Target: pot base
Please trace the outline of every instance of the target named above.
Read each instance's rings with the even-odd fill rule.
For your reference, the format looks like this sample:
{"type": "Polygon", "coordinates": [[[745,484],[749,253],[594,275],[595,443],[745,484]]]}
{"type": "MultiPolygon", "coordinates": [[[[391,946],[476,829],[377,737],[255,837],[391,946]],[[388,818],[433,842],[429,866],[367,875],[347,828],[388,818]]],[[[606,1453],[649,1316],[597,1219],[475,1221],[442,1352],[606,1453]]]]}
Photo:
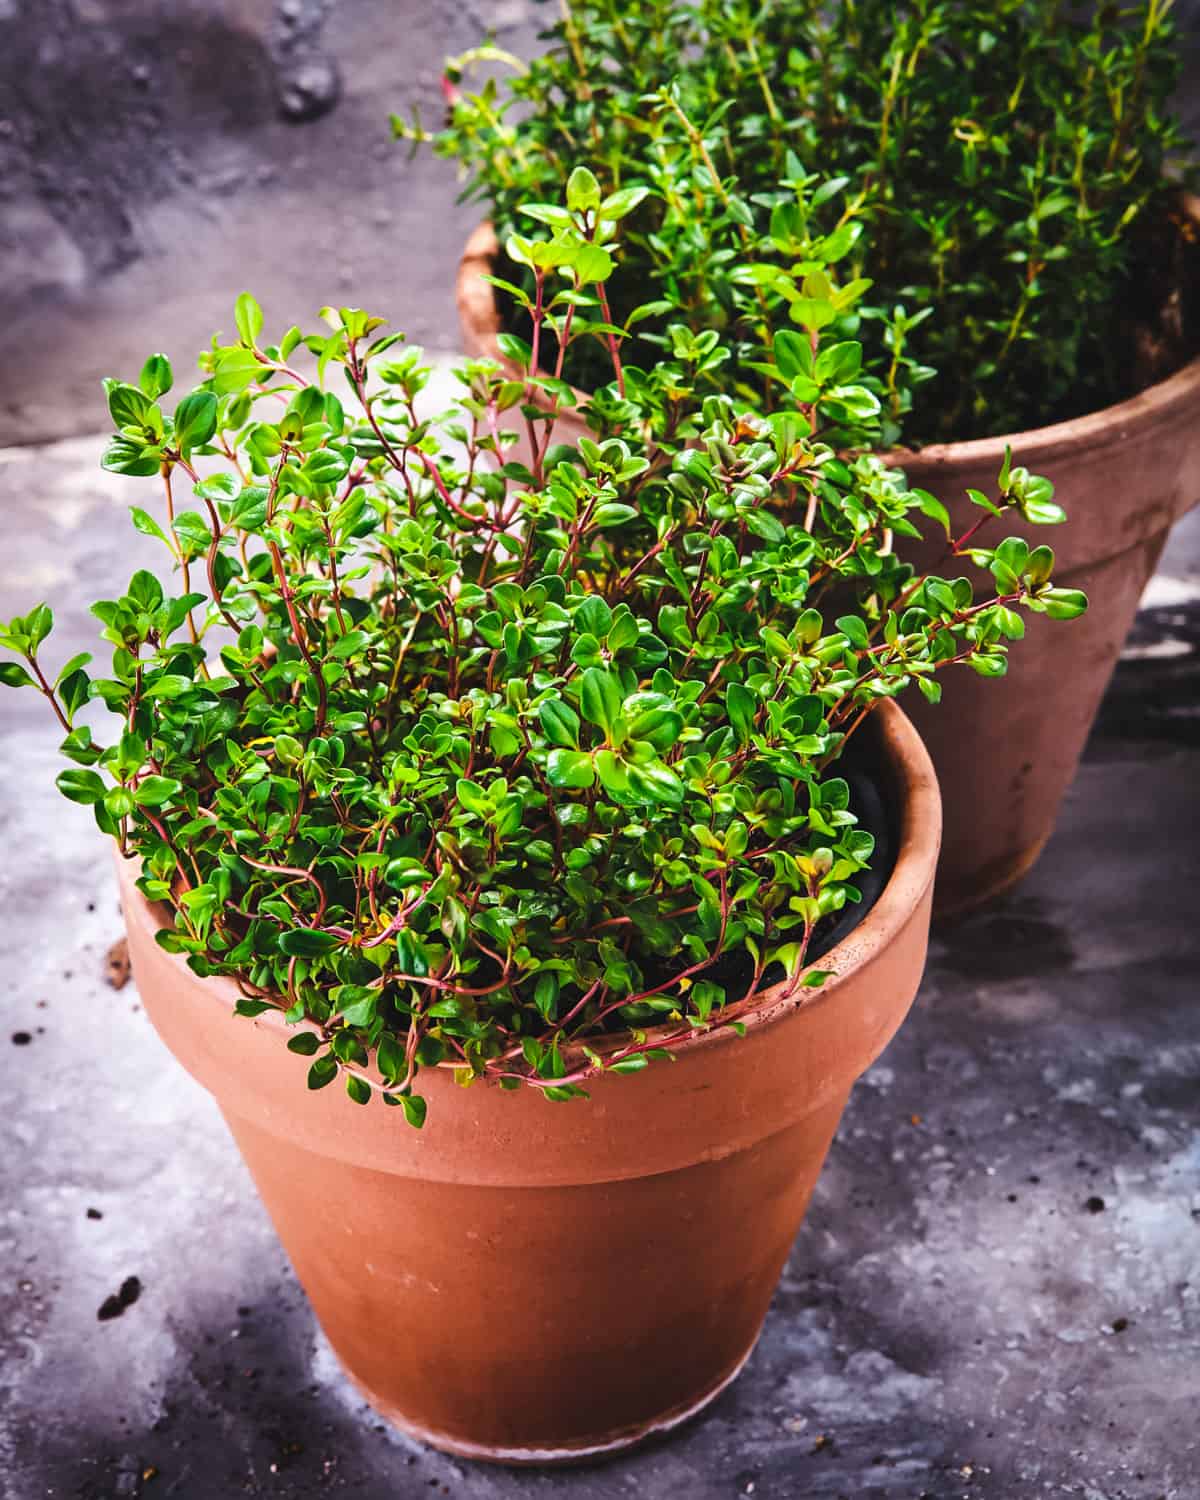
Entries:
{"type": "Polygon", "coordinates": [[[600,1440],[554,1447],[515,1446],[506,1447],[475,1443],[425,1429],[409,1421],[379,1400],[343,1365],[347,1378],[376,1411],[405,1436],[450,1455],[472,1461],[510,1467],[572,1467],[605,1460],[654,1441],[700,1416],[738,1378],[758,1341],[758,1334],[734,1365],[701,1397],[685,1406],[669,1410],[638,1426],[608,1435],[600,1440]]]}
{"type": "Polygon", "coordinates": [[[1038,860],[1050,836],[1048,832],[1028,846],[1002,861],[998,861],[981,874],[981,878],[968,887],[962,882],[950,878],[935,883],[933,908],[935,921],[965,915],[995,900],[1021,881],[1038,860]]]}

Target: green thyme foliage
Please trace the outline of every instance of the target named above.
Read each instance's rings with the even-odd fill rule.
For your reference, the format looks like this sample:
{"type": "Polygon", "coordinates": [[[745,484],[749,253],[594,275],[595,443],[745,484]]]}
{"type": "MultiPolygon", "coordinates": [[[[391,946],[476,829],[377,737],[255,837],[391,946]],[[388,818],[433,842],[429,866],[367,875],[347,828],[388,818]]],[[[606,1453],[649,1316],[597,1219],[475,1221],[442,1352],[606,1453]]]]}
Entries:
{"type": "Polygon", "coordinates": [[[314,1089],[339,1079],[358,1103],[377,1092],[422,1124],[421,1070],[437,1067],[570,1099],[594,1073],[637,1071],[710,1027],[733,1024],[779,976],[797,991],[826,977],[806,961],[814,930],[849,901],[873,850],[834,765],[872,706],[914,684],[931,700],[951,663],[998,676],[1028,610],[1069,619],[1087,601],[1051,584],[1052,552],[1016,539],[981,545],[999,519],[1061,520],[1047,482],[1007,463],[972,532],[946,543],[947,576],[915,576],[892,545],[925,518],[945,529],[944,507],[871,455],[848,463],[819,437],[823,403],[870,406],[850,381],[852,351],[783,329],[769,355],[787,405],[766,420],[704,386],[721,353],[713,337],[669,329],[667,357],[644,349],[603,315],[620,211],[588,173],[573,174],[565,207],[538,211],[553,233],[511,242],[510,256],[530,274],[531,346],[507,342],[519,379],[489,360],[463,365],[458,404],[432,418],[418,409],[428,372],[419,355],[360,309],[324,309],[324,329],[265,342],[257,303],[239,298],[236,343],[215,342],[201,360],[203,382],[170,408],[171,371],[153,357],[135,384],[107,383],[114,433],[104,464],[148,479],[133,525],[162,544],[166,568],[93,605],[112,662],[93,674],[87,656],[47,668],[48,607],[0,627],[3,683],[42,692],[65,732],[60,789],[142,864],[141,890],[172,913],[159,941],[203,975],[230,975],[241,987],[240,1014],[283,1011],[314,1089]],[[543,337],[568,354],[578,339],[606,347],[614,375],[590,406],[593,436],[556,445],[556,414],[571,388],[535,369],[543,337]],[[79,713],[96,698],[112,713],[111,733],[96,738],[79,713]],[[511,416],[528,422],[529,468],[511,459],[511,416]],[[820,369],[844,382],[826,399],[820,369]]]}
{"type": "MultiPolygon", "coordinates": [[[[1043,425],[1123,398],[1194,353],[1194,332],[1171,322],[1180,224],[1162,173],[1183,144],[1169,105],[1179,65],[1168,0],[1067,10],[1055,0],[833,0],[658,0],[632,8],[619,0],[570,0],[546,34],[547,51],[468,92],[459,88],[481,58],[471,53],[448,66],[453,99],[445,129],[433,136],[396,118],[397,134],[428,140],[464,165],[469,195],[484,204],[504,236],[519,225],[519,205],[545,197],[577,163],[591,165],[604,188],[647,192],[627,231],[628,254],[611,299],[619,319],[654,286],[666,318],[718,329],[734,355],[725,375],[732,390],[755,385],[754,351],[783,308],[796,314],[785,279],[802,280],[811,241],[823,242],[822,259],[874,284],[861,312],[884,323],[868,341],[868,379],[887,389],[884,440],[891,441],[900,422],[912,442],[966,438],[1043,425]]],[[[588,386],[603,376],[591,358],[566,372],[588,386]]]]}

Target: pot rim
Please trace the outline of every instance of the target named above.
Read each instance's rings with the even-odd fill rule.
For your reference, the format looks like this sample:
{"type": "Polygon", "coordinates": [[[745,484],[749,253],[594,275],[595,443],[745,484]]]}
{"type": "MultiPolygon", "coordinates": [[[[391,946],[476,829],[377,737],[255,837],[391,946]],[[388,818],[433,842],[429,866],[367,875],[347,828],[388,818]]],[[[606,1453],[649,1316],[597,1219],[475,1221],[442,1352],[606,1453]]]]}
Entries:
{"type": "MultiPolygon", "coordinates": [[[[961,439],[914,448],[897,445],[883,456],[902,467],[913,460],[934,464],[999,466],[1007,446],[1024,462],[1037,466],[1065,450],[1125,440],[1129,424],[1151,426],[1183,406],[1200,403],[1200,354],[1196,355],[1171,375],[1122,400],[1063,421],[987,437],[961,439]]],[[[517,369],[502,353],[495,337],[501,330],[494,289],[483,277],[490,272],[500,247],[492,222],[484,219],[469,236],[456,275],[456,297],[462,323],[489,355],[511,373],[517,369]]],[[[1200,195],[1181,190],[1177,198],[1186,216],[1200,228],[1200,195]]],[[[578,410],[591,399],[589,394],[574,387],[578,410]]]]}
{"type": "MultiPolygon", "coordinates": [[[[866,727],[878,736],[880,757],[891,782],[887,805],[898,810],[896,858],[889,879],[869,912],[833,948],[803,970],[826,969],[833,973],[820,989],[805,989],[785,980],[768,987],[737,1019],[750,1031],[760,1031],[801,1009],[811,1014],[835,1003],[840,991],[905,928],[932,887],[941,841],[942,815],[940,791],[929,753],[913,724],[893,700],[882,700],[871,714],[866,727]]],[[[121,859],[117,852],[118,875],[128,901],[128,913],[155,933],[174,926],[165,903],[151,902],[134,885],[139,861],[121,859]]],[[[689,1054],[741,1040],[728,1024],[688,1036],[682,1045],[689,1054]]],[[[188,970],[189,976],[231,1007],[243,996],[235,980],[227,976],[198,977],[188,970]]],[[[287,1038],[304,1029],[315,1030],[311,1022],[285,1023],[282,1011],[273,1006],[252,1021],[287,1038]]],[[[586,1041],[601,1056],[626,1044],[623,1032],[586,1041]]],[[[678,1047],[678,1023],[642,1028],[648,1041],[675,1034],[678,1047]]],[[[168,954],[174,965],[187,967],[182,954],[168,954]]],[[[374,1062],[365,1071],[378,1078],[374,1062]]]]}

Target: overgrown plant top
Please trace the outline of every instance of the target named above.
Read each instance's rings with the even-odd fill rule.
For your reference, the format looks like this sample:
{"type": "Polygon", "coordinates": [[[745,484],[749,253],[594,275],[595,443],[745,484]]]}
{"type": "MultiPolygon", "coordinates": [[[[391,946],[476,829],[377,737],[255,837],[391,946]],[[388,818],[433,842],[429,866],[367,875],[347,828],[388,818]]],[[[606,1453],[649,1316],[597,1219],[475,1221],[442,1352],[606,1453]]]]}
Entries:
{"type": "MultiPolygon", "coordinates": [[[[1161,377],[1195,351],[1176,283],[1195,275],[1194,254],[1162,174],[1183,143],[1169,104],[1179,65],[1168,0],[1067,10],[1056,0],[832,0],[645,0],[564,0],[544,53],[527,65],[488,45],[448,64],[449,121],[437,135],[395,118],[397,134],[431,140],[466,169],[469,196],[485,205],[503,237],[519,226],[518,205],[547,198],[575,164],[592,166],[606,190],[645,189],[612,300],[619,321],[653,284],[662,303],[657,331],[674,319],[717,328],[734,356],[725,374],[732,390],[756,388],[755,352],[777,318],[797,314],[794,269],[816,242],[875,287],[866,314],[884,318],[887,343],[867,371],[887,388],[884,438],[923,442],[1008,433],[1097,409],[1161,377]],[[476,81],[480,63],[498,66],[501,80],[476,81]]],[[[588,388],[606,377],[588,349],[566,371],[588,388]]]]}
{"type": "Polygon", "coordinates": [[[164,577],[137,571],[124,594],[95,604],[112,664],[94,676],[87,655],[50,667],[46,605],[3,626],[3,682],[43,692],[66,733],[60,788],[142,865],[140,889],[171,912],[160,942],[203,975],[230,975],[241,987],[240,1013],[285,1012],[315,1088],[341,1075],[352,1100],[378,1093],[422,1123],[421,1070],[439,1066],[568,1099],[595,1073],[637,1071],[713,1026],[735,1025],[771,982],[798,993],[826,977],[806,961],[814,930],[848,901],[872,853],[835,762],[872,707],[914,683],[932,700],[949,665],[998,676],[1027,610],[1067,618],[1086,607],[1082,594],[1051,586],[1052,552],[1012,539],[984,547],[984,530],[1007,517],[1060,520],[1048,484],[1007,462],[971,533],[946,542],[947,576],[915,577],[892,543],[945,509],[871,456],[848,463],[820,439],[820,372],[837,371],[852,404],[856,347],[780,332],[769,357],[790,370],[791,408],[763,420],[707,388],[721,356],[714,336],[671,330],[669,357],[636,363],[636,342],[593,316],[613,264],[599,237],[624,204],[602,203],[595,179],[577,172],[551,237],[513,242],[511,256],[530,270],[532,343],[516,382],[488,360],[462,366],[459,404],[430,418],[417,409],[429,370],[363,311],[325,309],[326,331],[264,341],[258,304],[239,298],[236,340],[202,356],[203,382],[170,410],[168,362],[152,356],[135,385],[109,381],[109,469],[145,476],[158,501],[132,521],[166,551],[164,577]],[[552,334],[561,355],[578,336],[606,346],[615,372],[591,409],[595,433],[572,449],[554,445],[556,410],[570,388],[537,370],[539,341],[552,334]],[[532,467],[507,461],[501,417],[519,407],[530,424],[532,467]],[[97,698],[114,716],[110,734],[97,734],[81,714],[97,698]]]}

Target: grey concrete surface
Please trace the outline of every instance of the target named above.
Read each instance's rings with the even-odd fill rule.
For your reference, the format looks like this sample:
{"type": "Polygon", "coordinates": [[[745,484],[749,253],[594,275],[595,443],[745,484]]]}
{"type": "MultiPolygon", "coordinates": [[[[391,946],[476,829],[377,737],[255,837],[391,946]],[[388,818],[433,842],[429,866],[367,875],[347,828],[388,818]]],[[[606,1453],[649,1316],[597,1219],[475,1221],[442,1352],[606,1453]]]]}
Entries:
{"type": "MultiPolygon", "coordinates": [[[[427,1451],[386,1430],[345,1382],[322,1338],[213,1104],[164,1051],[141,1012],[135,987],[111,988],[106,955],[121,933],[109,853],[85,810],[62,803],[53,787],[56,736],[34,700],[9,693],[0,706],[0,952],[6,984],[0,1046],[0,1496],[5,1500],[218,1500],[351,1494],[367,1500],[575,1500],[805,1500],[1025,1500],[1194,1500],[1200,1493],[1200,1051],[1197,795],[1200,512],[1178,528],[1049,849],[1022,888],[992,908],[937,933],[919,1002],[895,1043],[855,1092],[753,1359],[708,1417],[664,1445],[602,1467],[551,1475],[474,1468],[427,1451]]],[[[142,487],[97,471],[98,437],[0,454],[0,509],[22,513],[0,556],[0,613],[55,596],[63,656],[95,641],[83,603],[121,584],[151,544],[127,529],[123,509],[142,487]]]]}
{"type": "Polygon", "coordinates": [[[139,366],[151,340],[171,331],[165,350],[182,370],[217,329],[232,330],[232,298],[253,289],[273,326],[312,322],[319,306],[350,301],[386,315],[418,342],[449,348],[457,335],[452,269],[479,211],[457,204],[457,167],[424,149],[414,156],[390,138],[389,115],[419,105],[424,121],[435,126],[443,109],[438,82],[444,57],[479,43],[488,31],[517,53],[528,51],[548,12],[532,0],[0,0],[0,445],[64,437],[96,426],[98,380],[139,366]]]}

